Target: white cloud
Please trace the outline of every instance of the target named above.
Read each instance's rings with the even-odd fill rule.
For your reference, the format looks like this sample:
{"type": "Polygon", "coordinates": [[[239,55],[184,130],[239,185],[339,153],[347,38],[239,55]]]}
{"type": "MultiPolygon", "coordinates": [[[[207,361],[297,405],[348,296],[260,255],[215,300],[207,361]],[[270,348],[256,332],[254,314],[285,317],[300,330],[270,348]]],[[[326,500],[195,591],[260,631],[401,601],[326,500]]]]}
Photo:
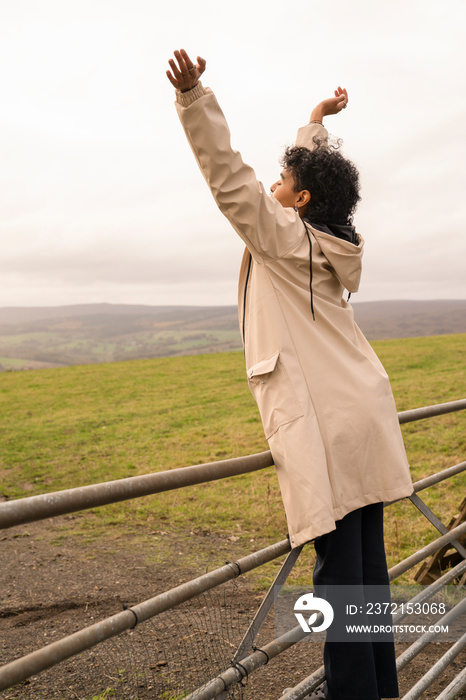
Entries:
{"type": "Polygon", "coordinates": [[[359,299],[465,297],[463,262],[465,258],[465,101],[463,85],[465,10],[463,0],[392,2],[389,6],[367,0],[318,2],[237,2],[232,6],[206,0],[193,4],[182,0],[173,8],[146,0],[64,3],[58,0],[20,0],[0,5],[0,108],[2,273],[7,283],[0,293],[0,305],[108,301],[152,303],[234,303],[237,271],[242,245],[214,205],[176,119],[171,88],[164,74],[172,49],[181,46],[204,55],[208,62],[205,83],[213,86],[230,123],[233,142],[267,185],[276,180],[280,151],[294,139],[297,127],[306,121],[314,104],[340,84],[348,85],[351,103],[343,115],[328,119],[329,130],[343,136],[345,151],[360,166],[364,197],[356,224],[366,239],[365,273],[359,299]]]}

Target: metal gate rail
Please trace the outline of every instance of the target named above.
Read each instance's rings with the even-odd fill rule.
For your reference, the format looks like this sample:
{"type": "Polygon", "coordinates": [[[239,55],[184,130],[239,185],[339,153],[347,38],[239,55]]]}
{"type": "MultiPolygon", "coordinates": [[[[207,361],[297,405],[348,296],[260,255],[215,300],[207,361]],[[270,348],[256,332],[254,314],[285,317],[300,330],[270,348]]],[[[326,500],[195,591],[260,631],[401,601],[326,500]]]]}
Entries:
{"type": "MultiPolygon", "coordinates": [[[[78,511],[193,485],[251,472],[274,466],[270,450],[254,455],[181,468],[90,485],[0,503],[0,529],[7,528],[43,519],[72,513],[78,511]]],[[[397,413],[401,424],[466,409],[466,399],[411,410],[397,413]]]]}
{"type": "MultiPolygon", "coordinates": [[[[274,591],[283,585],[302,548],[290,550],[289,540],[284,540],[190,581],[7,664],[0,668],[0,691],[8,688],[64,660],[195,596],[287,553],[287,557],[233,658],[232,667],[191,696],[197,700],[226,697],[223,690],[244,678],[243,668],[249,674],[300,640],[305,635],[299,626],[246,656],[247,648],[252,646],[274,601],[274,591]]],[[[0,503],[0,529],[54,516],[195,484],[267,468],[273,464],[270,451],[255,455],[125,479],[0,503]]],[[[411,500],[439,531],[441,536],[390,569],[389,576],[393,580],[445,545],[452,544],[464,560],[412,599],[411,603],[427,600],[466,570],[466,550],[458,540],[466,531],[466,521],[449,531],[416,494],[420,491],[466,470],[466,461],[416,482],[411,500]]],[[[403,700],[416,700],[466,645],[466,635],[462,636],[419,682],[404,696],[403,700]]],[[[400,424],[466,409],[466,399],[398,413],[400,424]]],[[[300,700],[324,680],[323,666],[283,696],[280,700],[300,700]]],[[[430,632],[422,636],[398,658],[397,665],[400,670],[434,638],[435,634],[430,632]]],[[[466,685],[466,675],[463,670],[436,699],[449,700],[466,685]]],[[[441,618],[444,623],[466,613],[466,599],[441,618]]]]}

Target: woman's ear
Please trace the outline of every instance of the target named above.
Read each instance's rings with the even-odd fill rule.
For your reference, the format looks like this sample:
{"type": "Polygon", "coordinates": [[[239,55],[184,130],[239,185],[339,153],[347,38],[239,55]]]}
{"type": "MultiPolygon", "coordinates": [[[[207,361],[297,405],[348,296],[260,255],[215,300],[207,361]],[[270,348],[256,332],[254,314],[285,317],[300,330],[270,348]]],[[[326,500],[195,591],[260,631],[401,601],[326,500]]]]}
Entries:
{"type": "Polygon", "coordinates": [[[308,190],[304,190],[300,192],[300,197],[298,202],[298,206],[307,206],[309,203],[311,199],[311,195],[309,191],[308,190]]]}
{"type": "Polygon", "coordinates": [[[295,210],[299,211],[300,215],[304,215],[311,200],[311,193],[307,190],[303,190],[299,193],[299,197],[296,203],[295,210]]]}

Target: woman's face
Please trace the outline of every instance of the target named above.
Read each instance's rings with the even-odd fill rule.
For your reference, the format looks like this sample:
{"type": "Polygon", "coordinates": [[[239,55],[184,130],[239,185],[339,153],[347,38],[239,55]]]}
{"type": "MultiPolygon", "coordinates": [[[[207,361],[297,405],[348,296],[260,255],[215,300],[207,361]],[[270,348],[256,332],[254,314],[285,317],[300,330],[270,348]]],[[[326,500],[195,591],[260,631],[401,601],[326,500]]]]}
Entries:
{"type": "Polygon", "coordinates": [[[270,188],[273,197],[278,200],[283,207],[290,207],[294,208],[298,201],[300,196],[299,193],[294,191],[295,185],[294,178],[289,170],[284,169],[280,174],[280,179],[275,182],[270,188]]]}
{"type": "Polygon", "coordinates": [[[271,186],[271,192],[273,197],[278,200],[283,207],[290,207],[294,208],[298,207],[297,212],[298,210],[301,217],[304,213],[311,198],[310,192],[306,190],[296,191],[296,184],[293,176],[290,170],[284,169],[280,174],[280,179],[271,186]]]}

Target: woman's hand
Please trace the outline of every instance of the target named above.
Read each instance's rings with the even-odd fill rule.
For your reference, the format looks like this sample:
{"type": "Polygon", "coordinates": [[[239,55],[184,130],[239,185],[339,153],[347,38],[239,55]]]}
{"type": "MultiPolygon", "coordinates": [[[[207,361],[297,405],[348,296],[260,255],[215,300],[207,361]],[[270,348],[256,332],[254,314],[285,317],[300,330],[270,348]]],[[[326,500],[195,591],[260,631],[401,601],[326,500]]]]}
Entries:
{"type": "Polygon", "coordinates": [[[346,108],[348,101],[348,95],[346,89],[339,87],[334,91],[335,96],[325,100],[318,104],[313,110],[311,114],[310,121],[318,121],[322,122],[323,117],[339,113],[342,109],[346,108]]]}
{"type": "Polygon", "coordinates": [[[192,62],[185,50],[181,49],[180,51],[175,51],[174,55],[178,63],[178,67],[172,58],[168,61],[172,71],[167,70],[166,73],[168,78],[174,87],[182,92],[187,92],[196,86],[202,73],[206,70],[206,62],[202,57],[197,56],[197,65],[192,62]]]}

